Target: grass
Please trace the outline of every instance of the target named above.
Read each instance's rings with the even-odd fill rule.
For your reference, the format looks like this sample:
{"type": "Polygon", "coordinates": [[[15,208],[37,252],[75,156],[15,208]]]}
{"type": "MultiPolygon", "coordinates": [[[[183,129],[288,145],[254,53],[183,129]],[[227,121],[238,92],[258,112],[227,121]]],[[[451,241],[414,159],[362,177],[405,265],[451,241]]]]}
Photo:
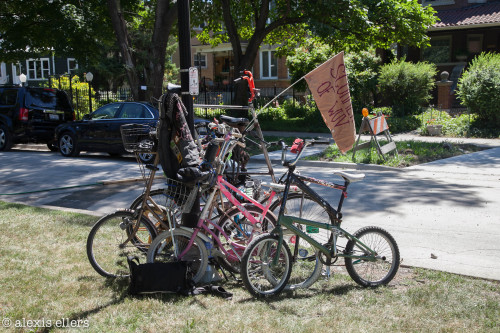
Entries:
{"type": "MultiPolygon", "coordinates": [[[[263,301],[252,298],[239,282],[225,282],[224,287],[235,294],[230,301],[210,295],[187,297],[170,294],[133,297],[127,295],[127,281],[105,279],[94,272],[87,259],[85,251],[86,236],[97,217],[0,202],[0,243],[1,268],[0,273],[0,317],[10,319],[13,325],[21,323],[22,319],[54,321],[64,318],[88,327],[63,329],[68,332],[152,332],[161,331],[184,332],[399,332],[497,332],[500,325],[500,283],[435,271],[402,267],[390,286],[374,289],[364,289],[355,284],[341,267],[336,267],[336,273],[331,279],[319,281],[309,289],[286,293],[279,297],[263,301]]],[[[12,328],[6,331],[27,331],[46,332],[50,329],[12,328]]],[[[62,329],[53,328],[49,331],[58,332],[62,329]]]]}
{"type": "MultiPolygon", "coordinates": [[[[466,144],[458,144],[447,142],[435,143],[416,141],[396,141],[397,155],[393,151],[386,154],[386,161],[377,153],[376,144],[372,142],[372,149],[357,150],[353,160],[352,149],[343,155],[335,144],[328,147],[321,155],[308,157],[305,159],[314,160],[322,160],[340,162],[352,162],[370,164],[376,164],[402,168],[414,165],[474,152],[485,149],[474,145],[466,144]]],[[[387,141],[379,141],[381,146],[387,144],[387,141]]]]}

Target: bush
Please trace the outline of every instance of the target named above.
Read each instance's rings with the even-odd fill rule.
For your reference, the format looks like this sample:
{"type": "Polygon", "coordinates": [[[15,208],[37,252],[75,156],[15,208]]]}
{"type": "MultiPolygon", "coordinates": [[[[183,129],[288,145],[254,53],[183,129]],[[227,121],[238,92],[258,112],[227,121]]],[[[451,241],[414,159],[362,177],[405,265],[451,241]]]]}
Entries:
{"type": "Polygon", "coordinates": [[[500,118],[498,110],[498,105],[500,105],[500,54],[484,53],[473,59],[469,67],[461,76],[457,89],[457,94],[462,103],[469,108],[470,112],[478,116],[478,120],[486,123],[490,123],[492,127],[496,127],[500,125],[500,118]]]}
{"type": "Polygon", "coordinates": [[[435,77],[437,70],[434,64],[423,62],[412,64],[403,59],[399,61],[394,61],[388,64],[384,65],[380,68],[379,85],[381,96],[393,107],[393,116],[401,116],[418,114],[422,106],[428,103],[431,97],[431,92],[435,84],[435,77]]]}
{"type": "Polygon", "coordinates": [[[378,73],[381,63],[381,59],[372,53],[367,51],[364,51],[356,53],[348,54],[345,58],[346,71],[348,75],[348,79],[352,104],[354,113],[361,112],[362,108],[367,107],[373,104],[378,80],[378,73]]]}

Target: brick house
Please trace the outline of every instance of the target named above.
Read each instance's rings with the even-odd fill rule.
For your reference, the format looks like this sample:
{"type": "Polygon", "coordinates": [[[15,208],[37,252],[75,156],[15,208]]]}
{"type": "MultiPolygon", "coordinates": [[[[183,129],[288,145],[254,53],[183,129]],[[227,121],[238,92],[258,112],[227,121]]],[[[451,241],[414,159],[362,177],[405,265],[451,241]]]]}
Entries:
{"type": "Polygon", "coordinates": [[[445,93],[441,91],[441,101],[437,100],[438,92],[433,93],[435,97],[433,103],[445,109],[459,107],[459,101],[454,98],[454,92],[459,78],[469,62],[477,55],[483,52],[500,52],[500,2],[485,0],[422,0],[424,6],[430,5],[434,7],[440,20],[428,31],[431,46],[425,49],[411,48],[398,46],[398,57],[406,55],[407,60],[415,62],[424,60],[436,64],[438,71],[437,81],[441,81],[441,74],[444,70],[449,73],[448,81],[448,99],[444,97],[445,93]]]}
{"type": "MultiPolygon", "coordinates": [[[[236,77],[240,76],[235,71],[232,61],[233,57],[232,47],[230,43],[224,43],[214,47],[200,43],[196,37],[192,37],[191,42],[192,64],[199,68],[200,86],[200,90],[205,87],[209,90],[219,91],[228,89],[236,77]]],[[[263,95],[272,95],[275,89],[282,90],[290,85],[288,70],[285,57],[275,57],[275,47],[267,45],[262,45],[255,60],[253,68],[249,69],[253,72],[256,88],[260,88],[263,95]]],[[[176,64],[180,64],[178,49],[172,57],[172,62],[176,64]]],[[[243,42],[243,51],[245,51],[245,43],[243,42]]]]}

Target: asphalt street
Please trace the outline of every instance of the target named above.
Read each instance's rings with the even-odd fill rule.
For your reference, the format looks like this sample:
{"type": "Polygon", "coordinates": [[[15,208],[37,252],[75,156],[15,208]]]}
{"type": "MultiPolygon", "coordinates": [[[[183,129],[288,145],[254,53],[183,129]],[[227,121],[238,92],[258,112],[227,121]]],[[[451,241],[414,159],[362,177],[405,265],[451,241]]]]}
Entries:
{"type": "MultiPolygon", "coordinates": [[[[404,265],[428,268],[500,281],[500,140],[487,140],[486,145],[494,148],[403,169],[308,161],[300,161],[298,169],[302,174],[322,179],[334,179],[333,171],[337,169],[365,173],[366,177],[364,181],[352,184],[343,210],[344,216],[343,228],[350,232],[369,225],[379,226],[389,231],[398,243],[404,265]]],[[[19,147],[8,152],[0,152],[0,200],[56,209],[66,209],[98,216],[129,206],[133,199],[142,193],[143,184],[139,167],[133,158],[112,158],[104,154],[84,154],[77,158],[65,158],[48,150],[25,147],[19,147]]],[[[319,192],[332,200],[337,200],[338,192],[324,188],[319,192]]],[[[262,161],[254,157],[249,166],[256,171],[263,168],[262,161]]],[[[285,171],[276,164],[276,174],[285,171]]],[[[155,186],[161,187],[162,183],[160,178],[155,186]]],[[[278,160],[277,154],[272,160],[278,160]]]]}

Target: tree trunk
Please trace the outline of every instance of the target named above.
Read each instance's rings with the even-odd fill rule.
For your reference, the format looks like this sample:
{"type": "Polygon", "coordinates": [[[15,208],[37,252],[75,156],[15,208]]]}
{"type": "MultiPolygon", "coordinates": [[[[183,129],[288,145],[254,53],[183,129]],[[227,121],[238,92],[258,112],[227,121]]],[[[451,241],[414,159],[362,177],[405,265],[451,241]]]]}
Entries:
{"type": "Polygon", "coordinates": [[[161,97],[165,65],[166,49],[170,32],[177,16],[177,3],[173,4],[168,0],[158,0],[151,45],[148,51],[148,56],[144,64],[144,69],[142,73],[138,73],[137,66],[139,60],[133,52],[133,46],[126,26],[126,22],[122,14],[119,0],[108,0],[108,9],[114,31],[116,35],[119,48],[122,56],[122,60],[130,86],[134,100],[141,100],[150,101],[152,97],[157,98],[161,97]],[[147,86],[146,91],[142,90],[140,86],[147,86]]]}

